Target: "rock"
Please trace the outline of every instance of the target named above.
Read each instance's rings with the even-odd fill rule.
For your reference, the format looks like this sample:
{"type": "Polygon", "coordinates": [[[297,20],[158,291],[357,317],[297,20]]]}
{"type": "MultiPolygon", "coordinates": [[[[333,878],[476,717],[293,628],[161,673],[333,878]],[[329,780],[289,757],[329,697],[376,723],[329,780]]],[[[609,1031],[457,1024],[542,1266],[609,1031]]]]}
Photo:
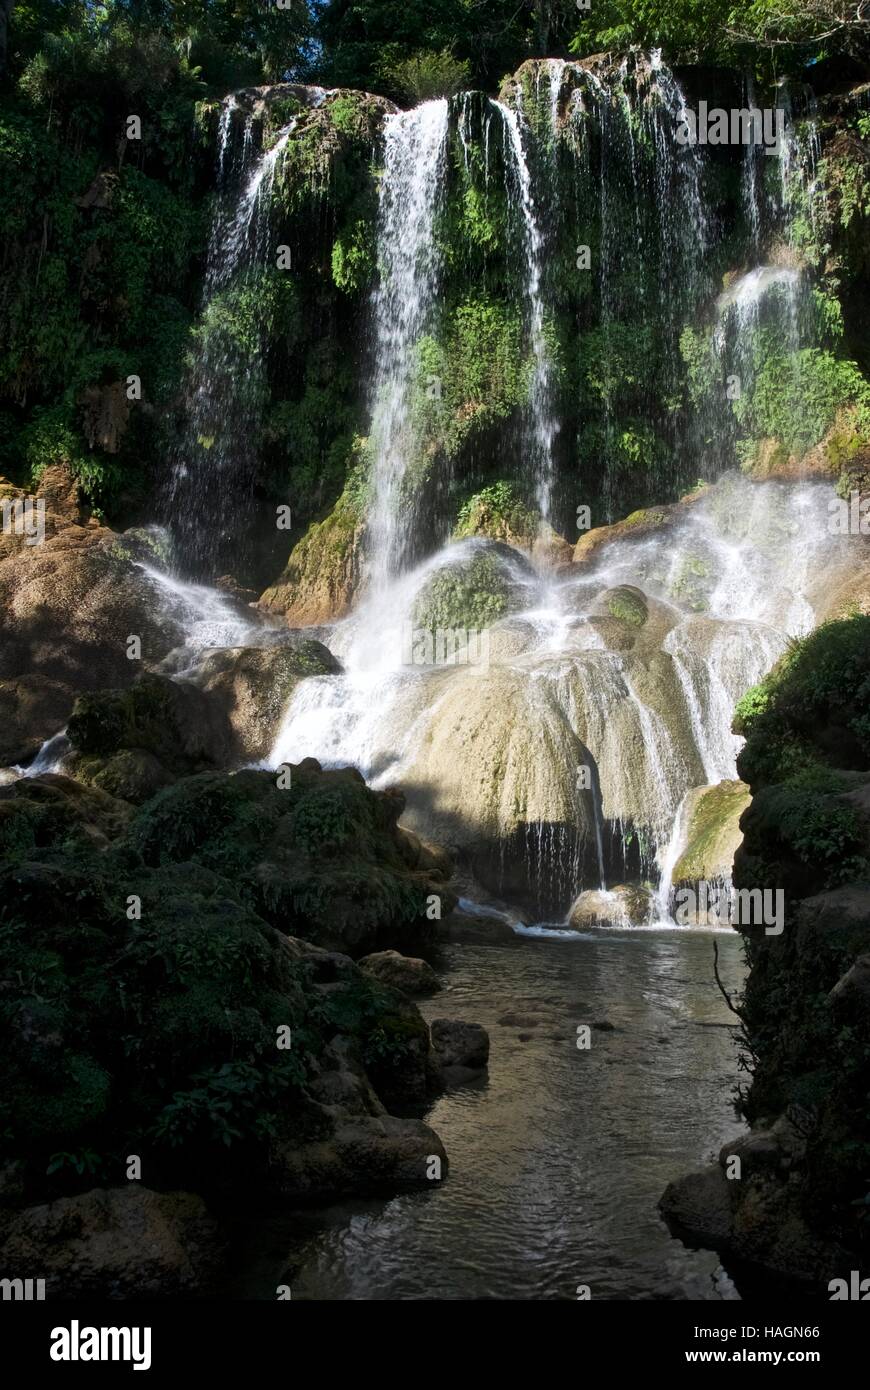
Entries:
{"type": "Polygon", "coordinates": [[[294,546],[283,573],[260,597],[259,606],[268,612],[283,613],[289,626],[305,626],[337,620],[348,613],[362,578],[362,544],[365,532],[363,516],[354,502],[342,496],[327,519],[312,524],[303,539],[294,546]]]}
{"type": "MultiPolygon", "coordinates": [[[[729,1180],[720,1166],[712,1166],[671,1183],[665,1191],[659,1205],[665,1220],[674,1226],[676,1233],[694,1245],[708,1245],[721,1253],[800,1282],[824,1282],[825,1287],[832,1271],[838,1269],[850,1256],[834,1242],[822,1240],[811,1231],[800,1210],[794,1186],[781,1175],[771,1173],[759,1150],[753,1171],[745,1173],[741,1180],[729,1180]]],[[[722,1151],[736,1151],[737,1141],[722,1151]]]]}
{"type": "Polygon", "coordinates": [[[450,551],[418,591],[412,614],[413,627],[430,633],[451,631],[480,632],[506,616],[527,606],[535,577],[534,572],[518,552],[503,544],[478,539],[464,542],[450,551]]]}
{"type": "Polygon", "coordinates": [[[658,1206],[667,1222],[675,1223],[698,1243],[721,1250],[727,1246],[732,1231],[731,1197],[735,1184],[729,1181],[720,1167],[712,1166],[690,1174],[668,1184],[658,1206]]]}
{"type": "MultiPolygon", "coordinates": [[[[592,790],[577,790],[577,769],[593,760],[567,723],[555,689],[529,681],[527,673],[494,666],[478,675],[471,669],[438,673],[439,698],[427,706],[403,772],[403,782],[414,790],[402,821],[418,832],[457,849],[475,879],[489,892],[516,903],[537,917],[562,905],[569,889],[560,883],[556,874],[539,876],[527,850],[531,835],[561,850],[564,863],[580,860],[580,871],[595,871],[595,810],[592,790]]],[[[402,727],[411,727],[422,711],[412,704],[400,713],[402,727]]],[[[416,689],[408,694],[409,702],[421,698],[416,689]]]]}
{"type": "Polygon", "coordinates": [[[137,805],[144,803],[163,789],[173,784],[176,779],[174,775],[153,753],[140,749],[123,749],[105,758],[101,758],[73,753],[64,760],[64,765],[71,775],[86,785],[101,789],[113,796],[137,805]]]}
{"type": "Polygon", "coordinates": [[[99,789],[88,788],[66,775],[47,773],[20,779],[0,787],[0,845],[10,842],[10,835],[21,836],[25,831],[25,824],[40,843],[51,834],[69,836],[79,829],[96,846],[102,848],[127,827],[133,813],[129,805],[99,789]],[[20,828],[13,832],[13,822],[20,828]]]}
{"type": "Polygon", "coordinates": [[[366,956],[358,961],[359,967],[383,983],[400,990],[409,995],[423,995],[440,991],[441,985],[435,972],[427,962],[419,958],[405,956],[394,950],[387,950],[366,956]]]}
{"type": "Polygon", "coordinates": [[[507,917],[496,913],[465,911],[459,904],[450,915],[441,921],[439,934],[447,939],[473,942],[499,943],[516,942],[517,935],[507,917]]]}
{"type": "Polygon", "coordinates": [[[870,1022],[870,953],[858,957],[852,966],[841,978],[830,992],[828,997],[833,1008],[843,1017],[852,1018],[856,1021],[870,1022]]]}
{"type": "Polygon", "coordinates": [[[372,792],[355,769],[321,770],[314,759],[290,766],[289,786],[280,789],[272,772],[244,769],[232,775],[214,772],[183,778],[141,809],[133,826],[137,845],[149,865],[183,862],[193,855],[206,864],[224,866],[231,854],[234,878],[260,915],[286,934],[306,938],[323,947],[356,955],[433,937],[435,924],[427,915],[431,898],[437,897],[448,914],[457,900],[443,869],[407,866],[406,842],[396,823],[404,808],[404,797],[396,791],[372,792]]]}
{"type": "Polygon", "coordinates": [[[632,627],[643,627],[648,617],[647,599],[642,590],[632,585],[622,585],[605,591],[598,601],[610,616],[628,624],[632,627]]]}
{"type": "Polygon", "coordinates": [[[130,799],[141,799],[180,776],[226,763],[233,743],[229,722],[220,702],[190,683],[155,673],[144,674],[128,689],[85,694],[78,698],[66,732],[77,758],[71,764],[80,778],[109,789],[126,787],[130,799]],[[131,761],[118,756],[131,751],[146,757],[131,761]]]}
{"type": "Polygon", "coordinates": [[[592,927],[623,927],[642,924],[650,919],[652,908],[652,894],[642,886],[620,884],[609,890],[586,890],[579,895],[570,909],[569,924],[573,930],[582,931],[592,927]]]}
{"type": "Polygon", "coordinates": [[[0,680],[0,766],[5,766],[29,763],[48,740],[64,727],[74,703],[75,691],[71,685],[49,679],[40,674],[25,674],[9,680],[0,680]]]}
{"type": "Polygon", "coordinates": [[[0,1245],[0,1262],[6,1277],[46,1277],[46,1298],[57,1300],[91,1295],[116,1299],[173,1298],[203,1291],[219,1273],[224,1257],[224,1245],[216,1224],[199,1197],[187,1192],[156,1192],[132,1183],[122,1188],[98,1189],[20,1211],[7,1222],[0,1245]]]}
{"type": "Polygon", "coordinates": [[[596,1030],[602,1032],[613,1032],[618,1031],[613,1023],[605,1019],[600,1019],[593,1022],[592,1027],[596,1030]]]}
{"type": "MultiPolygon", "coordinates": [[[[70,524],[40,544],[0,560],[0,681],[10,681],[25,676],[31,681],[42,678],[54,684],[58,724],[48,732],[53,733],[66,721],[73,699],[62,714],[61,692],[67,690],[82,692],[127,685],[142,671],[141,663],[127,659],[129,635],[140,637],[143,662],[154,665],[182,641],[182,631],[167,610],[165,600],[154,580],[128,558],[112,553],[116,535],[105,527],[70,524]]],[[[23,722],[14,738],[36,740],[44,731],[44,712],[40,712],[38,724],[23,722]]]]}
{"type": "Polygon", "coordinates": [[[741,1177],[760,1172],[776,1171],[784,1166],[784,1153],[777,1136],[770,1131],[759,1129],[731,1140],[722,1147],[719,1154],[719,1165],[727,1172],[729,1161],[738,1157],[741,1165],[741,1177]]]}
{"type": "Polygon", "coordinates": [[[226,714],[233,736],[232,761],[251,762],[263,760],[270,751],[291,695],[301,680],[312,675],[335,674],[342,668],[324,645],[301,637],[289,645],[212,649],[206,653],[191,676],[193,683],[217,699],[226,714]]]}
{"type": "Polygon", "coordinates": [[[456,1020],[436,1019],[431,1024],[432,1046],[447,1085],[460,1084],[485,1069],[488,1063],[490,1043],[486,1030],[480,1025],[456,1020]]]}
{"type": "Polygon", "coordinates": [[[672,880],[675,885],[685,883],[730,881],[735,853],[742,841],[740,818],[750,802],[749,788],[742,781],[724,781],[710,786],[694,788],[688,792],[682,813],[686,827],[684,847],[673,871],[672,880]]]}
{"type": "Polygon", "coordinates": [[[270,1156],[270,1172],[279,1192],[285,1198],[294,1200],[385,1193],[407,1190],[431,1189],[434,1158],[440,1161],[440,1178],[446,1176],[448,1165],[447,1154],[439,1137],[423,1122],[384,1115],[377,1116],[355,1116],[337,1124],[333,1132],[323,1139],[301,1144],[280,1143],[273,1145],[270,1156]]]}
{"type": "Polygon", "coordinates": [[[636,511],[622,521],[609,525],[593,528],[584,533],[574,547],[573,564],[585,566],[599,561],[608,546],[629,536],[633,539],[647,536],[658,532],[677,518],[677,508],[669,506],[636,511]]]}

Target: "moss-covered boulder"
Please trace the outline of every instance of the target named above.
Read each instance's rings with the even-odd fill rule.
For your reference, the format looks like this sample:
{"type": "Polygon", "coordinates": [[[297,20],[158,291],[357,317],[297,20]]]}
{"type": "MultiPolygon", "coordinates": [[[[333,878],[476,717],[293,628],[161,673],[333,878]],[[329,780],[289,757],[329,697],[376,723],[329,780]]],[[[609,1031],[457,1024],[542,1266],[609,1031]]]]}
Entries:
{"type": "Polygon", "coordinates": [[[283,614],[289,626],[325,623],[345,616],[350,608],[362,579],[364,526],[363,514],[359,504],[345,493],[325,519],[311,524],[303,537],[293,548],[282,573],[261,595],[258,603],[265,611],[283,614]]]}
{"type": "Polygon", "coordinates": [[[540,528],[540,515],[525,502],[516,486],[507,482],[498,482],[483,489],[467,500],[460,509],[453,537],[458,540],[477,536],[506,543],[516,548],[531,552],[540,528]]]}
{"type": "Polygon", "coordinates": [[[635,628],[641,627],[647,622],[648,610],[646,597],[639,588],[629,585],[620,585],[605,592],[601,597],[600,602],[607,613],[612,617],[620,620],[635,628]]]}
{"type": "Polygon", "coordinates": [[[741,842],[740,818],[750,801],[749,788],[741,781],[724,781],[712,786],[694,788],[688,792],[683,812],[686,828],[684,846],[672,874],[674,884],[704,881],[711,883],[731,878],[734,854],[741,842]]]}
{"type": "Polygon", "coordinates": [[[529,605],[533,592],[534,574],[516,551],[503,544],[477,541],[468,544],[449,556],[426,581],[416,596],[412,616],[414,627],[428,631],[459,629],[479,631],[529,605]]]}
{"type": "Polygon", "coordinates": [[[68,769],[80,780],[137,803],[144,800],[180,776],[228,762],[233,748],[232,728],[222,703],[190,683],[149,672],[128,689],[83,695],[77,701],[66,732],[74,753],[67,760],[68,769]]]}
{"type": "Polygon", "coordinates": [[[404,936],[428,935],[436,918],[429,898],[437,897],[439,910],[446,914],[455,902],[446,873],[430,861],[410,868],[405,837],[396,825],[405,801],[399,792],[372,792],[355,769],[322,771],[312,759],[281,774],[246,770],[231,776],[213,772],[186,779],[162,792],[140,810],[130,831],[133,843],[146,864],[160,865],[190,861],[232,877],[255,910],[282,930],[327,946],[358,952],[370,943],[398,944],[404,936]]]}
{"type": "Polygon", "coordinates": [[[584,532],[574,547],[573,556],[574,563],[584,567],[598,562],[610,545],[627,538],[641,538],[659,533],[676,519],[676,509],[673,505],[655,508],[640,509],[619,522],[592,528],[584,532]]]}

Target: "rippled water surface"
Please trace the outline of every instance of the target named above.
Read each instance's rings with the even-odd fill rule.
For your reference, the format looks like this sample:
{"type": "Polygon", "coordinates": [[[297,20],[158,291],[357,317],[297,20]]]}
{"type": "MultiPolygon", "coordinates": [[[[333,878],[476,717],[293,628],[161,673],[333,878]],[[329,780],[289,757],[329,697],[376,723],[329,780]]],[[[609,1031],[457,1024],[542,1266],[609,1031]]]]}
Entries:
{"type": "MultiPolygon", "coordinates": [[[[693,1169],[739,1129],[729,1102],[737,1074],[732,1019],[713,979],[713,935],[689,930],[632,930],[563,940],[519,938],[504,945],[450,944],[439,958],[445,989],[422,1006],[428,1019],[446,1015],[483,1023],[492,1043],[488,1079],[438,1099],[425,1116],[443,1139],[450,1159],[449,1177],[439,1188],[389,1200],[353,1201],[248,1229],[242,1259],[246,1297],[274,1298],[278,1283],[291,1283],[293,1299],[572,1299],[579,1284],[589,1284],[593,1299],[712,1299],[738,1296],[714,1253],[690,1251],[670,1235],[657,1213],[657,1201],[669,1180],[693,1169]],[[576,1025],[605,1020],[615,1031],[594,1030],[590,1051],[576,1048],[576,1025]]],[[[743,972],[739,939],[719,933],[720,973],[728,990],[738,988],[743,972]]]]}

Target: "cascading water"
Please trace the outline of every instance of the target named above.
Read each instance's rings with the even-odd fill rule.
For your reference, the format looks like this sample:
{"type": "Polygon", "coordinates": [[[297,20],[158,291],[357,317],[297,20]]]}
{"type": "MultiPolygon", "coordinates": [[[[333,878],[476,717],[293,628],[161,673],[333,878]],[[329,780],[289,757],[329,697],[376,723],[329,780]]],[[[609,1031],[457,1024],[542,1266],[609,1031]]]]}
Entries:
{"type": "Polygon", "coordinates": [[[534,363],[529,406],[530,419],[531,467],[538,509],[544,522],[550,520],[554,469],[553,448],[558,428],[552,412],[550,351],[546,341],[542,281],[544,242],[532,187],[531,175],[523,145],[520,114],[499,101],[496,105],[503,121],[506,179],[509,200],[521,228],[525,272],[524,293],[528,305],[530,342],[534,363]]]}
{"type": "MultiPolygon", "coordinates": [[[[497,102],[471,93],[387,117],[379,197],[370,442],[372,500],[367,521],[369,584],[356,613],[333,627],[326,641],[344,666],[341,673],[304,680],[291,698],[268,764],[314,756],[327,765],[355,764],[376,788],[398,783],[407,791],[407,824],[461,850],[480,886],[503,894],[537,917],[561,915],[581,889],[647,880],[657,884],[657,912],[667,918],[672,875],[687,828],[686,790],[733,780],[739,741],[729,730],[735,701],[770,668],[788,640],[815,622],[814,568],[822,548],[831,559],[831,542],[822,525],[831,489],[755,484],[730,475],[706,491],[654,536],[611,543],[578,569],[540,574],[518,551],[478,538],[450,544],[421,561],[439,527],[422,514],[424,458],[419,419],[427,334],[437,338],[442,272],[439,226],[451,178],[479,179],[483,198],[502,196],[521,261],[523,336],[530,363],[520,463],[544,524],[553,520],[560,399],[549,320],[559,219],[598,216],[596,278],[603,357],[600,398],[608,422],[614,371],[626,350],[623,331],[633,283],[632,256],[615,219],[627,210],[640,248],[655,261],[639,311],[642,322],[680,324],[714,301],[704,259],[710,235],[701,154],[672,138],[686,98],[655,53],[607,73],[552,59],[538,66],[531,92],[520,84],[497,102]],[[419,633],[442,621],[470,573],[488,576],[496,606],[472,641],[476,657],[420,656],[419,633]],[[556,191],[551,206],[544,200],[544,176],[556,191]]],[[[263,198],[292,128],[263,156],[229,103],[221,118],[219,177],[234,196],[225,201],[208,291],[217,296],[269,246],[263,198]]],[[[784,325],[790,350],[797,349],[800,276],[791,265],[756,265],[720,294],[710,340],[720,368],[752,376],[754,336],[769,323],[784,325]]],[[[755,167],[744,161],[744,196],[753,253],[779,223],[760,207],[755,167]]],[[[602,467],[616,507],[621,475],[611,464],[607,429],[602,467]]],[[[671,335],[666,371],[677,371],[676,333],[671,335]]]]}
{"type": "Polygon", "coordinates": [[[438,252],[434,231],[446,150],[448,103],[441,99],[386,118],[384,170],[380,185],[378,240],[379,283],[375,295],[375,374],[370,446],[373,459],[373,501],[368,521],[368,548],[371,577],[375,588],[382,588],[391,576],[401,571],[413,550],[415,510],[412,491],[406,485],[408,471],[415,459],[415,437],[412,418],[412,394],[419,368],[416,348],[433,315],[438,283],[438,252]]]}
{"type": "Polygon", "coordinates": [[[257,287],[252,273],[269,265],[273,248],[269,214],[273,181],[296,121],[290,121],[267,148],[257,148],[252,117],[232,95],[224,101],[219,118],[216,161],[217,191],[207,250],[202,312],[187,384],[183,433],[176,447],[164,505],[165,517],[174,537],[180,563],[189,572],[213,577],[229,543],[237,563],[244,530],[244,515],[256,465],[256,433],[264,398],[263,365],[263,330],[257,307],[257,287]],[[245,319],[245,332],[231,324],[234,313],[245,319]]]}

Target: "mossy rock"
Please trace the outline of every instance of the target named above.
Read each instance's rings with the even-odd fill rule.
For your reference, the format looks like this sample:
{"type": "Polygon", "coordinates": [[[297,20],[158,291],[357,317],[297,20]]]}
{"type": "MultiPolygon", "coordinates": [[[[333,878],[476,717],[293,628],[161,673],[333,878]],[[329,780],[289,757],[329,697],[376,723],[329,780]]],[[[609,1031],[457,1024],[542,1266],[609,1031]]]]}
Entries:
{"type": "Polygon", "coordinates": [[[463,629],[469,631],[482,630],[510,614],[520,611],[527,605],[532,571],[522,563],[518,554],[506,546],[496,543],[485,545],[479,543],[475,548],[450,560],[430,577],[417,594],[412,616],[415,627],[430,631],[463,629]]]}
{"type": "Polygon", "coordinates": [[[742,839],[739,820],[750,801],[749,788],[741,781],[724,781],[713,786],[694,789],[688,793],[686,844],[673,871],[673,882],[713,882],[731,877],[734,854],[742,839]]]}
{"type": "Polygon", "coordinates": [[[867,770],[870,766],[870,616],[859,615],[825,624],[792,645],[761,684],[747,692],[737,705],[733,732],[746,736],[746,744],[738,759],[738,773],[752,787],[805,779],[817,769],[867,770]]]}
{"type": "Polygon", "coordinates": [[[333,621],[346,615],[358,589],[362,575],[362,543],[365,531],[362,508],[357,501],[344,494],[330,514],[321,521],[312,523],[303,538],[293,547],[282,575],[260,597],[259,604],[265,610],[284,614],[288,624],[309,625],[333,621]]]}
{"type": "Polygon", "coordinates": [[[124,750],[137,750],[152,754],[175,776],[224,761],[229,753],[230,732],[226,717],[218,704],[191,684],[156,674],[146,674],[128,689],[82,695],[77,701],[68,725],[67,736],[76,752],[105,759],[124,750]]]}
{"type": "Polygon", "coordinates": [[[620,585],[605,592],[600,601],[610,616],[628,623],[631,627],[638,628],[645,624],[649,615],[646,597],[640,589],[629,585],[620,585]]]}
{"type": "Polygon", "coordinates": [[[87,786],[97,788],[134,805],[142,804],[175,781],[175,775],[150,751],[124,748],[104,758],[79,754],[71,756],[64,765],[76,780],[87,786]]]}

